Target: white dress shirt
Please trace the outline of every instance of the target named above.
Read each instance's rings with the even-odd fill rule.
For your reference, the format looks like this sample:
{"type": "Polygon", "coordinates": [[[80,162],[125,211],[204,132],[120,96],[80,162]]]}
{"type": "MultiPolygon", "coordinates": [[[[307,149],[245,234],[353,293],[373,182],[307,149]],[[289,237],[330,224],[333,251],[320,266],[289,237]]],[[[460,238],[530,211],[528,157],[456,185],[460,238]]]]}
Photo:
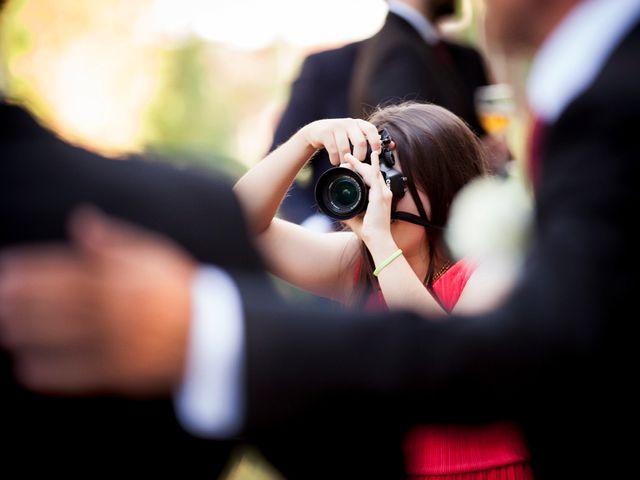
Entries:
{"type": "Polygon", "coordinates": [[[199,268],[192,285],[192,314],[185,373],[182,385],[174,397],[177,417],[184,429],[195,435],[212,438],[230,438],[240,431],[244,417],[244,394],[242,381],[244,369],[243,359],[244,343],[244,321],[240,294],[234,282],[223,270],[209,266],[199,268]]]}
{"type": "Polygon", "coordinates": [[[439,42],[439,35],[437,30],[429,20],[419,11],[405,3],[393,0],[389,0],[389,11],[402,18],[410,24],[421,36],[428,44],[433,45],[439,42]]]}

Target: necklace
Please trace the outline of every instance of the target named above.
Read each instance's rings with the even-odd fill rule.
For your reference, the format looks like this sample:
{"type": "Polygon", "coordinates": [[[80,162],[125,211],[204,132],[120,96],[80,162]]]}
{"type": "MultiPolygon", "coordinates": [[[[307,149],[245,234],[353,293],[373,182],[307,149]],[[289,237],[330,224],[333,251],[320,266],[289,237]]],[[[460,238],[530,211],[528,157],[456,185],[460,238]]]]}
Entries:
{"type": "Polygon", "coordinates": [[[434,274],[431,282],[432,284],[436,282],[452,265],[452,262],[449,260],[447,260],[434,274]]]}

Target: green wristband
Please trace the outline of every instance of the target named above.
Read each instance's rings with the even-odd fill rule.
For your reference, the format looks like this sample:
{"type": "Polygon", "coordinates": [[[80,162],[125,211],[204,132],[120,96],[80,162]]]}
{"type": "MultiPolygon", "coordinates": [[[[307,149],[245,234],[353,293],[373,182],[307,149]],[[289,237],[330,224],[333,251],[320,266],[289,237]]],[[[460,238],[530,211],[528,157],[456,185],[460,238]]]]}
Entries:
{"type": "Polygon", "coordinates": [[[385,268],[396,259],[400,256],[402,255],[403,251],[400,249],[398,249],[387,258],[383,261],[381,263],[379,266],[377,266],[373,273],[373,274],[376,278],[381,272],[384,268],[385,268]]]}

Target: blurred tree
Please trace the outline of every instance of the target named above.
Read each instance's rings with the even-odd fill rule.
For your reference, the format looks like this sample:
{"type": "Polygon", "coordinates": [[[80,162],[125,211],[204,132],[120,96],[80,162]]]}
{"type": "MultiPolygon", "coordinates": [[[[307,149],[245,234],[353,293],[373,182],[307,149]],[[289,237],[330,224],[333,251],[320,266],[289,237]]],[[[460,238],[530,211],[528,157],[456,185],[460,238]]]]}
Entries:
{"type": "Polygon", "coordinates": [[[222,83],[223,79],[217,79],[209,75],[204,57],[208,47],[201,41],[191,37],[175,48],[164,51],[160,85],[143,119],[142,141],[146,153],[153,157],[164,158],[183,164],[190,164],[202,167],[221,169],[235,178],[244,171],[244,167],[236,161],[230,151],[234,130],[237,119],[231,106],[226,99],[222,83]]]}

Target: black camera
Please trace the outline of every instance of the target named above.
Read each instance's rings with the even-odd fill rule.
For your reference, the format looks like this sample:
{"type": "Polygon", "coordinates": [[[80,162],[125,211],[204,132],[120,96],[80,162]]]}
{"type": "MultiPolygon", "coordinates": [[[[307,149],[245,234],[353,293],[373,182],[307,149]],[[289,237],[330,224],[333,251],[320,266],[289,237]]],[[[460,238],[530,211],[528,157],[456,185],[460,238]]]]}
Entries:
{"type": "MultiPolygon", "coordinates": [[[[347,168],[341,167],[333,167],[324,172],[317,181],[315,188],[315,196],[318,207],[324,213],[330,217],[339,220],[345,220],[353,217],[367,209],[369,188],[359,174],[347,168]]],[[[379,130],[382,143],[380,158],[380,169],[387,185],[392,192],[394,205],[406,193],[406,179],[401,172],[393,168],[395,164],[395,158],[393,152],[389,147],[392,140],[386,129],[379,130]]],[[[367,153],[364,162],[370,163],[371,147],[367,143],[367,153]]]]}

